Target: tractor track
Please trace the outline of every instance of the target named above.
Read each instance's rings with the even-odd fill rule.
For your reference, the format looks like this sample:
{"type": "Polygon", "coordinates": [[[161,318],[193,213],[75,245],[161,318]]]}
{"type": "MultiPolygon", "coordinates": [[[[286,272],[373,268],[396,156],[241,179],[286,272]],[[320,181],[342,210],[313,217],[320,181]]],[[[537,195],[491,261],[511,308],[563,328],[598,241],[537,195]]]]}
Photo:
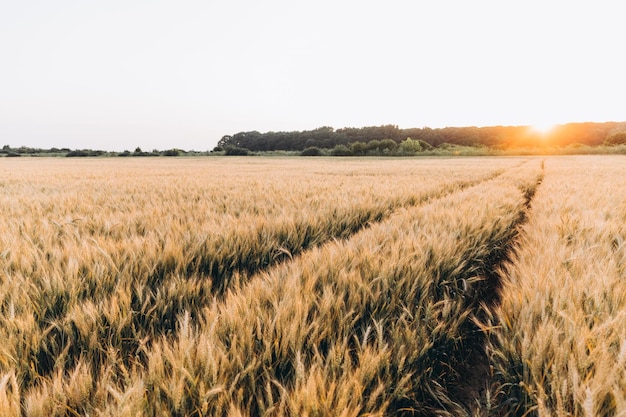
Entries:
{"type": "MultiPolygon", "coordinates": [[[[390,203],[386,210],[371,216],[361,216],[367,220],[356,224],[347,224],[336,233],[330,234],[307,245],[290,247],[279,241],[274,251],[260,258],[243,254],[216,265],[207,254],[198,253],[187,266],[181,269],[167,260],[157,263],[144,279],[145,285],[133,287],[130,291],[132,315],[123,332],[122,344],[118,347],[122,353],[122,360],[128,367],[137,362],[145,362],[144,352],[151,342],[142,343],[147,336],[151,339],[159,334],[174,338],[178,332],[177,325],[179,316],[188,312],[193,320],[205,305],[221,301],[234,286],[245,285],[252,277],[264,272],[284,262],[292,262],[309,251],[332,242],[348,240],[357,233],[383,221],[399,209],[424,205],[458,192],[490,181],[509,171],[517,169],[527,161],[507,169],[495,171],[482,178],[446,184],[440,189],[421,197],[417,196],[397,204],[390,203]],[[169,300],[164,313],[156,315],[159,305],[163,300],[159,291],[180,279],[181,275],[198,283],[209,278],[212,282],[210,291],[199,284],[195,294],[189,296],[189,300],[185,299],[169,300]]],[[[48,338],[55,341],[54,347],[43,345],[36,349],[34,355],[38,376],[50,375],[54,370],[55,359],[61,351],[67,349],[68,362],[71,366],[83,352],[83,346],[70,344],[63,341],[80,339],[79,333],[73,322],[60,315],[53,326],[46,324],[48,338]]],[[[100,362],[96,360],[93,364],[95,374],[100,362]]],[[[110,335],[106,332],[98,338],[109,339],[110,335]]],[[[97,353],[95,357],[100,358],[102,353],[97,353]]]]}
{"type": "Polygon", "coordinates": [[[520,244],[519,240],[523,227],[527,223],[532,211],[532,202],[538,188],[543,181],[545,173],[544,162],[542,161],[540,174],[533,185],[521,190],[524,196],[524,205],[514,226],[515,230],[511,238],[494,248],[482,271],[484,281],[478,298],[481,302],[477,305],[473,323],[469,328],[465,348],[465,358],[458,372],[458,376],[449,387],[450,398],[465,408],[469,415],[476,416],[484,414],[490,408],[489,389],[492,384],[492,371],[486,345],[489,334],[493,321],[492,311],[500,305],[502,287],[507,275],[507,270],[512,263],[520,244]]]}

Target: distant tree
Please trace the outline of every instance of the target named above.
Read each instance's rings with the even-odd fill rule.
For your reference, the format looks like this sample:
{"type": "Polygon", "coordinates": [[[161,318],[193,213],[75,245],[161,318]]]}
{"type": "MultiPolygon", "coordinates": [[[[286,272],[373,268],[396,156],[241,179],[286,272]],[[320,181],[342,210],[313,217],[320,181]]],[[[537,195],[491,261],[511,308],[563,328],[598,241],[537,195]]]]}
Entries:
{"type": "Polygon", "coordinates": [[[383,151],[387,150],[388,152],[396,149],[398,145],[393,139],[388,138],[381,141],[380,142],[380,149],[383,151]]]}
{"type": "Polygon", "coordinates": [[[378,140],[374,139],[367,142],[366,145],[365,152],[371,154],[379,154],[381,149],[381,145],[380,140],[378,140]]]}
{"type": "Polygon", "coordinates": [[[215,151],[218,147],[220,152],[222,150],[226,147],[230,145],[233,137],[230,135],[225,135],[218,141],[215,151]]]}
{"type": "Polygon", "coordinates": [[[420,140],[418,139],[417,141],[419,144],[422,150],[431,150],[435,148],[430,144],[422,140],[420,140]]]}
{"type": "Polygon", "coordinates": [[[401,155],[414,155],[422,151],[422,147],[419,140],[414,140],[408,137],[405,141],[401,142],[398,148],[398,153],[401,155]]]}
{"type": "Polygon", "coordinates": [[[132,154],[132,156],[148,156],[152,155],[148,152],[145,152],[139,147],[138,146],[132,154]]]}
{"type": "Polygon", "coordinates": [[[37,152],[37,149],[32,148],[23,146],[20,147],[14,150],[16,152],[22,154],[32,154],[37,152]]]}
{"type": "Polygon", "coordinates": [[[368,150],[367,144],[359,141],[355,142],[353,142],[350,146],[351,149],[354,155],[358,156],[362,156],[366,154],[367,148],[368,150]]]}
{"type": "Polygon", "coordinates": [[[258,149],[263,147],[263,135],[257,131],[251,131],[249,132],[240,132],[233,135],[228,144],[229,147],[244,148],[250,150],[269,150],[267,149],[258,149]]]}

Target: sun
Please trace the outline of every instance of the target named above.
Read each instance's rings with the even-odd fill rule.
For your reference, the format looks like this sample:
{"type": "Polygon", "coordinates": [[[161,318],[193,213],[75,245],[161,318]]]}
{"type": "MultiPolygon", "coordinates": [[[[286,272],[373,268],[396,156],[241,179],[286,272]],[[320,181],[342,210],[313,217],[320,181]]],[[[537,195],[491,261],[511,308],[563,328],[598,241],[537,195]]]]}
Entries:
{"type": "Polygon", "coordinates": [[[548,134],[555,128],[556,124],[552,123],[544,122],[540,122],[531,125],[530,128],[533,132],[542,135],[546,135],[548,134]]]}

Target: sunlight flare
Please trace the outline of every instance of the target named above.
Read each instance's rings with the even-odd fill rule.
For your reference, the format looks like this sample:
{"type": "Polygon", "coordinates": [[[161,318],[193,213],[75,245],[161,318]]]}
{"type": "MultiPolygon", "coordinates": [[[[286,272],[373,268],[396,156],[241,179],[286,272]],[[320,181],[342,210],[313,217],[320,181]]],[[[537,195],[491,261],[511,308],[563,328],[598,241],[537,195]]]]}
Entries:
{"type": "Polygon", "coordinates": [[[530,126],[530,130],[535,133],[542,135],[546,135],[553,131],[556,125],[557,124],[546,122],[540,122],[533,124],[530,126]]]}

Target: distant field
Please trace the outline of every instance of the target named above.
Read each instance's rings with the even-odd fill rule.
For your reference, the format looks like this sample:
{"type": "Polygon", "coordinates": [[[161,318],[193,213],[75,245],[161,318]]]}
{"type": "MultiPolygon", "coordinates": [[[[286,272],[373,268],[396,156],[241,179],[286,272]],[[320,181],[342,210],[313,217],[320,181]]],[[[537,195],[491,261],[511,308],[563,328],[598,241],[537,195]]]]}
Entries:
{"type": "Polygon", "coordinates": [[[121,416],[186,415],[198,416],[453,415],[626,415],[626,158],[622,156],[578,156],[574,157],[503,157],[386,159],[245,157],[108,159],[10,158],[0,160],[0,416],[121,416]]]}

